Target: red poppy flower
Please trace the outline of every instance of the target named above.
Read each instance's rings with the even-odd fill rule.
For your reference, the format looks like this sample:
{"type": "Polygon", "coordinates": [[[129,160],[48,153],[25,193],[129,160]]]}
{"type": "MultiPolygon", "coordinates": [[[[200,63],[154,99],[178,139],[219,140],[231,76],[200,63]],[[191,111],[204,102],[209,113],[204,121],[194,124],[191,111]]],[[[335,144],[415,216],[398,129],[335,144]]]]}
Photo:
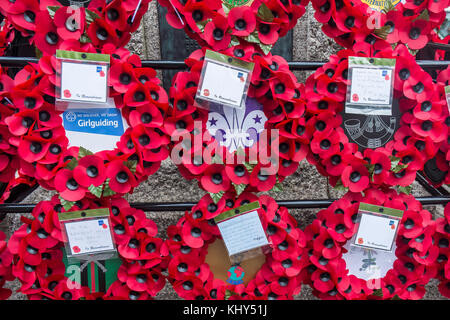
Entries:
{"type": "Polygon", "coordinates": [[[213,50],[221,50],[227,48],[231,40],[231,35],[227,32],[228,28],[228,22],[226,18],[219,14],[216,14],[211,21],[206,24],[204,29],[205,41],[211,46],[213,50]]]}
{"type": "Polygon", "coordinates": [[[57,32],[60,37],[65,40],[78,40],[83,33],[85,28],[86,16],[84,8],[78,8],[74,9],[71,7],[60,7],[56,12],[54,16],[54,22],[57,28],[57,32]]]}
{"type": "Polygon", "coordinates": [[[363,190],[368,187],[369,183],[369,174],[367,169],[364,165],[360,164],[350,164],[343,170],[342,175],[342,182],[344,186],[349,188],[350,191],[355,192],[359,192],[363,190]]]}
{"type": "Polygon", "coordinates": [[[117,44],[119,40],[115,31],[112,27],[106,20],[102,19],[95,19],[89,26],[87,30],[87,34],[89,38],[95,46],[100,46],[104,45],[108,43],[117,44]]]}
{"type": "Polygon", "coordinates": [[[110,178],[109,183],[109,187],[114,191],[122,194],[127,193],[132,189],[137,186],[137,182],[135,177],[133,173],[131,172],[129,168],[124,165],[123,161],[119,160],[112,160],[108,165],[106,169],[106,177],[110,178]]]}
{"type": "Polygon", "coordinates": [[[103,159],[97,156],[93,155],[89,155],[80,159],[77,166],[73,172],[73,176],[76,181],[82,186],[87,188],[92,185],[97,186],[101,185],[105,180],[106,176],[105,172],[103,159]]]}
{"type": "Polygon", "coordinates": [[[239,36],[247,36],[251,34],[255,30],[256,24],[256,18],[251,8],[246,6],[241,7],[236,7],[232,8],[228,14],[228,20],[229,26],[233,29],[232,34],[239,36]]]}
{"type": "Polygon", "coordinates": [[[430,24],[425,20],[415,20],[406,25],[401,29],[399,31],[399,38],[403,43],[407,43],[409,48],[415,50],[423,48],[428,41],[428,35],[430,31],[430,24]]]}

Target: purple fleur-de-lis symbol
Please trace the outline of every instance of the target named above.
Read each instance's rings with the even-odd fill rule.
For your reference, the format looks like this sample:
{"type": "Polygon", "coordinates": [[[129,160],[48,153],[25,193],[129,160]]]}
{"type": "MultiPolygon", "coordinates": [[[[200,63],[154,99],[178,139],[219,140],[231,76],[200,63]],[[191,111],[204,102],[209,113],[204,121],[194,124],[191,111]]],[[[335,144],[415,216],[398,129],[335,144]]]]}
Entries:
{"type": "Polygon", "coordinates": [[[231,152],[233,152],[240,148],[251,147],[259,138],[259,133],[264,130],[264,125],[267,120],[262,107],[255,99],[247,98],[246,103],[246,107],[241,109],[237,109],[230,107],[223,106],[209,111],[207,126],[209,133],[231,152]]]}

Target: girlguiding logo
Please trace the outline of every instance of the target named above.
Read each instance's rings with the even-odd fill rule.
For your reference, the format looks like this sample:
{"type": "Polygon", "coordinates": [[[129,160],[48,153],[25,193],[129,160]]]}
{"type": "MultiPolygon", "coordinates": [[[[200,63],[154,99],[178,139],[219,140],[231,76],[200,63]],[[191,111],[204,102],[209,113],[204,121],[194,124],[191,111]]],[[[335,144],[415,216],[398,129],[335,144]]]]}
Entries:
{"type": "Polygon", "coordinates": [[[227,280],[228,283],[235,285],[241,284],[243,283],[243,279],[245,274],[243,268],[239,266],[233,266],[228,270],[227,274],[229,278],[227,280]]]}

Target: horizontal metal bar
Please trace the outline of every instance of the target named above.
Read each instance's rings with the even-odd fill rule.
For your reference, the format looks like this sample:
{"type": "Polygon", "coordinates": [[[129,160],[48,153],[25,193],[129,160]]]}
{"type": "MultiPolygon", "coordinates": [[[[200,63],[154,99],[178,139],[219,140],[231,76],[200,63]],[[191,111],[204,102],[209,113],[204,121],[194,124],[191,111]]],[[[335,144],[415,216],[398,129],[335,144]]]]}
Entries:
{"type": "Polygon", "coordinates": [[[433,196],[447,196],[450,194],[446,190],[440,187],[437,188],[430,184],[422,172],[417,172],[416,179],[417,182],[423,187],[433,196]]]}
{"type": "MultiPolygon", "coordinates": [[[[149,203],[139,203],[131,203],[130,205],[135,208],[145,211],[155,211],[159,212],[164,211],[187,211],[197,204],[194,202],[178,202],[156,203],[149,202],[149,203]]],[[[283,200],[277,201],[278,205],[293,209],[309,209],[326,208],[337,199],[317,199],[313,200],[283,200]]],[[[35,208],[36,204],[0,204],[0,213],[30,213],[35,208]]],[[[439,197],[417,197],[416,199],[422,203],[422,205],[446,205],[450,200],[450,196],[443,196],[439,197]]]]}
{"type": "Polygon", "coordinates": [[[438,43],[430,42],[425,46],[430,47],[439,50],[441,50],[450,51],[450,44],[438,43]]]}
{"type": "MultiPolygon", "coordinates": [[[[161,69],[180,70],[186,68],[184,61],[160,60],[142,60],[142,67],[150,67],[156,69],[161,69]]],[[[0,57],[0,65],[7,67],[16,66],[23,66],[29,63],[38,63],[39,59],[34,57],[0,57]]],[[[288,63],[290,70],[315,70],[323,65],[328,62],[312,61],[290,61],[288,63]]],[[[450,61],[421,60],[420,60],[417,61],[417,64],[424,68],[445,69],[450,63],[450,61]]]]}

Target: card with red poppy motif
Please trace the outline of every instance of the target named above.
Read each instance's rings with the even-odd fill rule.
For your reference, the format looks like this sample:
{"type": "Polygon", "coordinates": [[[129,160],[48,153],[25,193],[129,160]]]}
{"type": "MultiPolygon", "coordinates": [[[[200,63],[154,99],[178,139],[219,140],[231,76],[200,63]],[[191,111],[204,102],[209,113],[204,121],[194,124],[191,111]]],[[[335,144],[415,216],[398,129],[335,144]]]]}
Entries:
{"type": "Polygon", "coordinates": [[[222,213],[214,218],[226,247],[232,263],[238,263],[264,253],[270,246],[268,239],[263,227],[257,211],[260,207],[258,202],[253,202],[242,206],[222,213]]]}
{"type": "Polygon", "coordinates": [[[351,245],[371,249],[387,251],[392,251],[397,234],[399,224],[403,215],[403,211],[395,209],[364,203],[360,203],[359,208],[357,221],[358,221],[357,231],[350,241],[351,245]]]}
{"type": "Polygon", "coordinates": [[[77,101],[87,103],[106,103],[108,96],[108,74],[109,70],[110,56],[106,54],[89,53],[72,51],[56,50],[57,65],[60,75],[60,83],[59,88],[56,93],[56,105],[57,109],[64,110],[65,106],[64,102],[77,101]]]}
{"type": "Polygon", "coordinates": [[[198,88],[195,99],[195,104],[199,107],[209,109],[211,105],[226,106],[240,109],[244,108],[252,72],[254,67],[254,63],[244,61],[240,59],[209,50],[206,50],[205,57],[202,69],[198,88]]]}
{"type": "Polygon", "coordinates": [[[348,86],[345,107],[345,113],[372,115],[392,115],[393,85],[393,74],[395,66],[395,59],[359,57],[351,56],[348,58],[350,83],[348,86]]]}
{"type": "Polygon", "coordinates": [[[447,103],[447,107],[448,107],[450,113],[450,86],[446,86],[445,89],[445,94],[447,103]]]}
{"type": "Polygon", "coordinates": [[[59,213],[58,216],[60,222],[67,255],[68,258],[75,258],[84,260],[89,256],[89,260],[97,260],[104,259],[105,254],[111,257],[115,256],[117,252],[111,229],[111,224],[109,215],[109,209],[105,208],[98,208],[100,209],[84,210],[80,211],[64,212],[59,213]]]}

